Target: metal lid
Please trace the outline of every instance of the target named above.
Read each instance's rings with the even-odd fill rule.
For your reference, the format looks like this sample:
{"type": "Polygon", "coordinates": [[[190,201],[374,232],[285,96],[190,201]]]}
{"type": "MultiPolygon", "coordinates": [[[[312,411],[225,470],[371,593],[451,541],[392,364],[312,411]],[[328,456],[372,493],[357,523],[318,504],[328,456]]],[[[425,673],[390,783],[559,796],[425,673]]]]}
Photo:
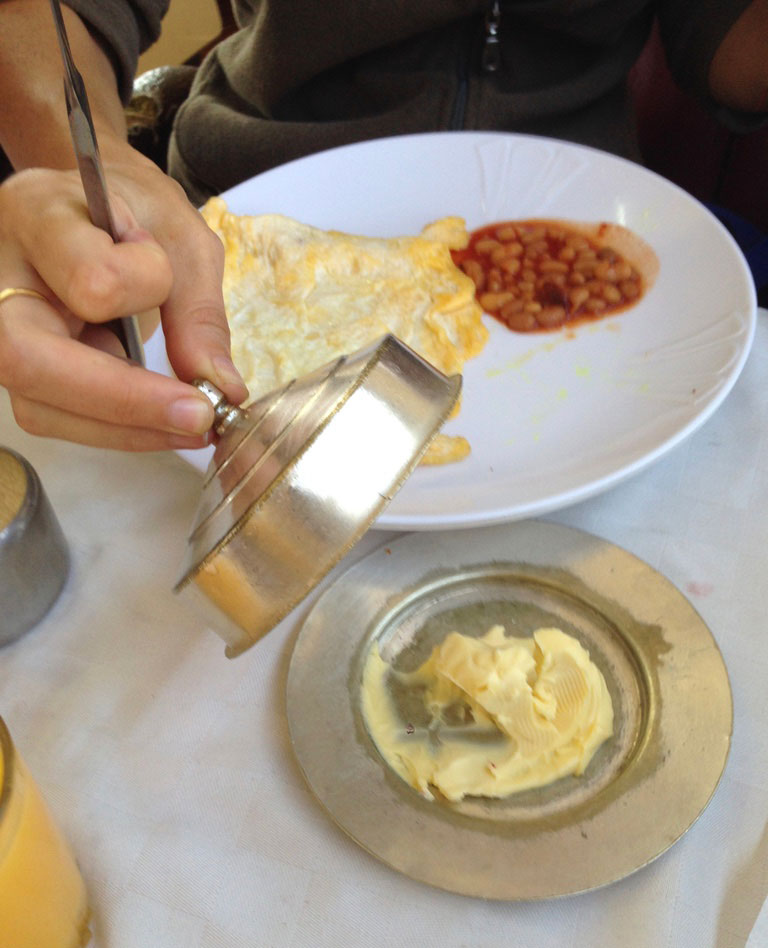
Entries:
{"type": "Polygon", "coordinates": [[[201,501],[189,539],[187,552],[176,591],[194,584],[228,619],[215,627],[227,644],[226,654],[231,657],[241,653],[270,630],[301,601],[360,538],[409,475],[457,401],[461,386],[461,376],[445,377],[394,336],[388,335],[371,347],[341,358],[242,409],[228,405],[219,391],[207,382],[196,383],[214,404],[219,440],[204,481],[201,501]]]}

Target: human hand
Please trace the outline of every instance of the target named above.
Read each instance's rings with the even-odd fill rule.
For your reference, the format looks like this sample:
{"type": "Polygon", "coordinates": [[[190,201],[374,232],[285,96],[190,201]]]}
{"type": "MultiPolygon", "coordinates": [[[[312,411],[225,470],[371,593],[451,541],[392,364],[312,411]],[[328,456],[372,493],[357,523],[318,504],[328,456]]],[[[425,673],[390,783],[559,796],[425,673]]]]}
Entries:
{"type": "Polygon", "coordinates": [[[199,376],[215,383],[233,404],[242,402],[248,393],[229,357],[229,337],[221,291],[223,248],[176,183],[123,142],[107,142],[101,153],[120,243],[90,223],[78,172],[35,169],[12,176],[0,188],[0,288],[23,287],[43,293],[47,301],[15,295],[0,302],[0,383],[9,390],[16,421],[28,432],[92,445],[129,450],[153,450],[200,447],[206,444],[214,413],[207,399],[188,383],[199,376]],[[116,337],[102,324],[122,316],[139,314],[144,339],[153,331],[158,306],[170,362],[178,378],[171,379],[128,362],[116,337]]]}

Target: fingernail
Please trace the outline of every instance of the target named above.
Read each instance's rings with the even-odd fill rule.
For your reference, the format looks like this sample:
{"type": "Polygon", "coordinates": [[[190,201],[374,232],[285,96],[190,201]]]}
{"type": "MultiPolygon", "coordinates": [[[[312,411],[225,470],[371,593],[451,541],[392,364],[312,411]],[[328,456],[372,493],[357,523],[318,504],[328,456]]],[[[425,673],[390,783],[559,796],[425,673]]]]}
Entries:
{"type": "Polygon", "coordinates": [[[179,433],[194,434],[203,434],[213,425],[213,409],[209,402],[197,397],[182,397],[171,404],[168,413],[168,419],[170,427],[179,433]]]}
{"type": "Polygon", "coordinates": [[[218,356],[213,359],[213,364],[219,380],[222,384],[239,385],[245,385],[244,380],[231,360],[222,356],[218,356]]]}

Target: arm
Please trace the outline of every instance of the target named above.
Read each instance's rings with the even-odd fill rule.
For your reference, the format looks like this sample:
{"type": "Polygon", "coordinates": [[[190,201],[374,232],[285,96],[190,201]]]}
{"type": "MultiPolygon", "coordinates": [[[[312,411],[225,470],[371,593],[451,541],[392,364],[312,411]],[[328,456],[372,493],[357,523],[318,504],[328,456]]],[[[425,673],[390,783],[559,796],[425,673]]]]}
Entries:
{"type": "Polygon", "coordinates": [[[713,98],[721,104],[736,110],[750,112],[768,111],[768,0],[752,0],[727,33],[715,54],[709,70],[709,85],[713,98]]]}
{"type": "Polygon", "coordinates": [[[4,99],[0,117],[0,143],[20,172],[0,186],[0,287],[19,286],[40,290],[51,303],[16,296],[0,304],[0,381],[10,392],[16,418],[27,431],[93,444],[136,450],[200,445],[213,417],[208,403],[187,383],[197,376],[209,378],[239,403],[247,393],[229,358],[229,337],[221,294],[222,248],[178,186],[126,143],[121,99],[111,60],[75,12],[64,9],[73,55],[86,84],[121,242],[116,244],[90,224],[79,178],[75,166],[63,97],[60,60],[48,0],[6,0],[0,3],[0,81],[4,99]],[[118,341],[99,324],[118,316],[145,312],[159,306],[170,358],[179,380],[165,378],[114,358],[118,341]]]}
{"type": "MultiPolygon", "coordinates": [[[[0,130],[0,142],[16,170],[30,167],[75,168],[63,94],[61,61],[48,0],[5,0],[0,6],[0,87],[5,91],[0,130]]],[[[65,5],[62,9],[74,59],[85,80],[97,133],[103,146],[125,138],[123,113],[115,75],[109,58],[88,31],[83,21],[65,5]]]]}
{"type": "Polygon", "coordinates": [[[768,110],[768,0],[658,0],[657,12],[661,36],[671,72],[681,88],[696,97],[711,110],[717,110],[718,118],[728,127],[754,127],[760,119],[759,113],[768,110]]]}

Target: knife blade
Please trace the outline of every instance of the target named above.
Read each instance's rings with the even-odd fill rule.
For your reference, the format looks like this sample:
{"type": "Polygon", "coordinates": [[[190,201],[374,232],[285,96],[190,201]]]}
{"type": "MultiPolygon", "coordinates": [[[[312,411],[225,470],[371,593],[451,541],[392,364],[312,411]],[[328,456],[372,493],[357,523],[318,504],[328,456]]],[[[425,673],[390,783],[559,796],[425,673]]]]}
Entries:
{"type": "MultiPolygon", "coordinates": [[[[64,86],[70,131],[90,217],[93,224],[108,233],[115,243],[119,241],[109,200],[96,135],[83,79],[74,63],[59,0],[50,0],[55,25],[64,68],[64,86]]],[[[145,365],[144,354],[136,316],[128,316],[108,322],[105,326],[115,332],[129,358],[141,366],[145,365]]]]}

